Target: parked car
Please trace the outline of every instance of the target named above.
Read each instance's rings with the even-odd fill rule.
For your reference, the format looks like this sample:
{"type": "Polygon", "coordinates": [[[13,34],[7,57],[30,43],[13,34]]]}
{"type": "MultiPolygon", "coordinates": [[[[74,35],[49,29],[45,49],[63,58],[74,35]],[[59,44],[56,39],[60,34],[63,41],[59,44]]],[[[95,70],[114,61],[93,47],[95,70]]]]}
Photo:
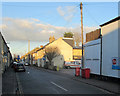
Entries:
{"type": "Polygon", "coordinates": [[[69,68],[73,68],[80,67],[81,69],[81,63],[78,61],[65,61],[64,66],[67,70],[69,68]]]}
{"type": "Polygon", "coordinates": [[[21,63],[17,63],[16,65],[15,63],[14,70],[15,72],[20,71],[24,71],[25,73],[26,70],[24,66],[25,65],[21,63]]]}
{"type": "Polygon", "coordinates": [[[25,66],[29,66],[30,64],[26,62],[25,61],[25,66]]]}
{"type": "Polygon", "coordinates": [[[17,62],[13,62],[12,66],[10,67],[14,68],[15,64],[17,64],[17,62]]]}

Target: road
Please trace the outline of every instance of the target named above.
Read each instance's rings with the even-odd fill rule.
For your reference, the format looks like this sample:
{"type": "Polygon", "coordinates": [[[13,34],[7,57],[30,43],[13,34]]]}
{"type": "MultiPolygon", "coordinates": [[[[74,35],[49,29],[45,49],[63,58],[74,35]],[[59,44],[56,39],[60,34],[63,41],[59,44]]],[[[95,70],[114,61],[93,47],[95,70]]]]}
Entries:
{"type": "Polygon", "coordinates": [[[82,83],[83,82],[76,81],[67,77],[60,75],[54,74],[53,72],[49,72],[42,70],[37,69],[33,67],[28,67],[30,66],[26,67],[26,72],[17,72],[17,76],[19,83],[20,89],[22,94],[107,94],[109,93],[105,91],[96,87],[82,83]]]}

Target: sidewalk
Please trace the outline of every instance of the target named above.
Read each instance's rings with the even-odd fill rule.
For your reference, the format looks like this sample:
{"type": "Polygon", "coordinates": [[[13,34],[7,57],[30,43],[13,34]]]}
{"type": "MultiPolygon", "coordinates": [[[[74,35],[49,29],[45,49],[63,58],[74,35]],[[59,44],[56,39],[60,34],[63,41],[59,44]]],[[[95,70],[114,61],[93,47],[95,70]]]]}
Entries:
{"type": "Polygon", "coordinates": [[[120,85],[114,82],[111,82],[98,79],[93,78],[87,79],[83,78],[80,76],[78,77],[73,77],[74,80],[77,80],[84,83],[97,87],[110,92],[114,94],[120,94],[120,85]]]}
{"type": "Polygon", "coordinates": [[[85,83],[91,85],[102,89],[110,92],[114,94],[119,94],[120,96],[120,83],[111,81],[107,81],[98,79],[94,77],[92,77],[88,79],[82,78],[81,75],[77,77],[75,75],[75,69],[68,69],[68,71],[64,69],[63,69],[58,72],[68,75],[70,75],[72,79],[85,83]]]}
{"type": "Polygon", "coordinates": [[[17,83],[16,78],[16,74],[13,69],[14,68],[9,67],[6,71],[7,72],[3,73],[2,78],[2,95],[9,94],[15,94],[16,93],[17,83]]]}
{"type": "Polygon", "coordinates": [[[120,82],[119,84],[115,82],[106,81],[98,79],[96,79],[92,77],[89,79],[82,78],[81,76],[77,77],[75,75],[75,69],[62,69],[59,71],[53,71],[48,69],[40,68],[39,68],[35,67],[38,69],[45,70],[43,71],[51,72],[57,75],[61,75],[72,79],[75,80],[85,83],[89,85],[94,86],[98,88],[102,89],[111,93],[112,94],[117,94],[115,95],[119,94],[120,96],[120,82]]]}
{"type": "Polygon", "coordinates": [[[2,95],[2,75],[0,73],[0,96],[2,95]]]}

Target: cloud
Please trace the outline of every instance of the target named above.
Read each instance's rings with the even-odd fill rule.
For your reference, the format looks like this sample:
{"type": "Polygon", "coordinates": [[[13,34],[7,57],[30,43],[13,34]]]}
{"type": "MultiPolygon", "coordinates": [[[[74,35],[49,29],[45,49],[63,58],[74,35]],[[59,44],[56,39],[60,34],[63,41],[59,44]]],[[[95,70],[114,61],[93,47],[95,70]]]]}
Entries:
{"type": "Polygon", "coordinates": [[[40,20],[33,18],[30,19],[36,22],[40,22],[40,20]]]}
{"type": "Polygon", "coordinates": [[[60,5],[57,9],[58,13],[62,16],[66,15],[65,14],[65,12],[63,11],[61,6],[60,5]]]}
{"type": "Polygon", "coordinates": [[[0,25],[0,29],[4,29],[8,27],[4,24],[2,25],[0,25]]]}
{"type": "MultiPolygon", "coordinates": [[[[4,35],[7,41],[25,41],[29,40],[34,41],[39,41],[43,42],[44,41],[48,42],[49,40],[50,35],[54,35],[56,38],[63,37],[64,32],[72,31],[73,32],[80,32],[81,30],[80,31],[80,27],[79,25],[74,28],[70,27],[71,28],[64,27],[54,26],[50,24],[44,24],[39,22],[35,22],[40,20],[38,20],[33,18],[34,19],[21,19],[17,18],[19,19],[7,18],[3,18],[3,24],[1,25],[2,31],[2,32],[4,35]]],[[[85,34],[86,33],[96,29],[96,27],[84,27],[85,34]]]]}
{"type": "MultiPolygon", "coordinates": [[[[18,19],[8,18],[3,18],[2,23],[4,24],[0,25],[0,28],[2,28],[2,33],[4,37],[7,42],[10,42],[10,47],[12,51],[12,53],[19,54],[23,54],[25,53],[23,51],[28,49],[24,49],[27,48],[27,43],[24,42],[27,42],[29,39],[31,42],[35,42],[35,43],[32,44],[36,44],[36,42],[44,42],[49,42],[49,39],[50,35],[54,35],[54,36],[56,39],[60,37],[63,37],[64,32],[80,32],[81,34],[81,29],[79,24],[74,27],[75,28],[71,27],[68,27],[54,26],[50,24],[40,23],[42,22],[34,18],[30,19],[24,19],[16,18],[18,19]],[[17,42],[13,44],[12,42],[17,42]]],[[[85,37],[85,33],[90,32],[96,29],[98,27],[90,27],[84,26],[84,39],[85,37]]],[[[31,46],[34,48],[37,46],[33,45],[31,46]]],[[[38,45],[40,44],[42,43],[38,43],[38,45]]]]}
{"type": "Polygon", "coordinates": [[[56,32],[52,30],[50,31],[48,32],[50,33],[54,33],[56,32]]]}
{"type": "Polygon", "coordinates": [[[64,19],[65,20],[68,22],[71,22],[73,17],[74,17],[75,12],[77,12],[76,7],[77,6],[67,6],[63,7],[59,6],[57,9],[57,10],[61,17],[62,16],[64,19]]]}

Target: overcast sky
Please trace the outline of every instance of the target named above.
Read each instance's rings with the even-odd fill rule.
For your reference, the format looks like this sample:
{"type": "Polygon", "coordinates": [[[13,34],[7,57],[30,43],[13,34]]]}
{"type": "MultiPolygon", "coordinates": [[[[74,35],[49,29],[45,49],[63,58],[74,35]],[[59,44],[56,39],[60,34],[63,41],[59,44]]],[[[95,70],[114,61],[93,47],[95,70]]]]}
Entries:
{"type": "MultiPolygon", "coordinates": [[[[40,45],[44,45],[49,42],[49,36],[54,35],[56,39],[63,36],[64,32],[72,31],[73,32],[80,32],[81,34],[80,25],[81,27],[80,20],[80,15],[79,2],[3,2],[2,5],[2,25],[0,25],[2,29],[2,33],[5,39],[9,44],[8,45],[13,54],[19,54],[21,55],[26,54],[24,53],[28,51],[28,40],[31,40],[30,47],[31,50],[36,47],[39,47],[40,45]]],[[[104,23],[118,16],[118,3],[116,2],[106,2],[108,3],[102,2],[83,2],[83,19],[84,31],[84,35],[85,37],[85,33],[92,31],[98,28],[100,24],[104,23]]]]}

